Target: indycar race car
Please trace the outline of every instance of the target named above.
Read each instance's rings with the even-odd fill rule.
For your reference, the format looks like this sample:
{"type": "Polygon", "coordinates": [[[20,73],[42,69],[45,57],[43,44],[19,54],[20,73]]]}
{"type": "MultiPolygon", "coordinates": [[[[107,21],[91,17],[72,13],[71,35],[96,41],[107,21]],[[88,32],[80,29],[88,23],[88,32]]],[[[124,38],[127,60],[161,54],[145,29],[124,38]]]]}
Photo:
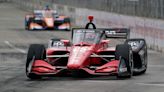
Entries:
{"type": "Polygon", "coordinates": [[[53,39],[50,40],[49,45],[47,49],[45,49],[44,45],[38,44],[34,44],[30,45],[28,52],[26,66],[26,74],[28,78],[33,79],[37,79],[41,78],[45,76],[50,76],[71,75],[80,77],[88,75],[107,75],[105,76],[113,75],[117,76],[119,78],[129,78],[134,74],[132,73],[139,74],[145,73],[145,72],[147,68],[147,48],[146,43],[144,39],[129,39],[129,36],[130,30],[126,28],[118,28],[100,29],[96,29],[96,26],[92,23],[88,23],[86,27],[87,28],[76,28],[72,29],[72,41],[70,42],[69,40],[53,39]],[[118,44],[114,47],[110,46],[111,42],[113,38],[116,39],[123,39],[127,40],[122,43],[123,44],[118,44]],[[94,25],[94,28],[90,28],[89,29],[88,24],[90,24],[94,25]],[[110,39],[105,39],[108,38],[110,39]]]}
{"type": "Polygon", "coordinates": [[[45,9],[47,10],[34,10],[33,14],[29,15],[26,15],[25,20],[25,29],[28,30],[43,30],[47,29],[62,30],[67,30],[69,31],[71,27],[70,18],[67,16],[59,16],[55,10],[45,9]]]}

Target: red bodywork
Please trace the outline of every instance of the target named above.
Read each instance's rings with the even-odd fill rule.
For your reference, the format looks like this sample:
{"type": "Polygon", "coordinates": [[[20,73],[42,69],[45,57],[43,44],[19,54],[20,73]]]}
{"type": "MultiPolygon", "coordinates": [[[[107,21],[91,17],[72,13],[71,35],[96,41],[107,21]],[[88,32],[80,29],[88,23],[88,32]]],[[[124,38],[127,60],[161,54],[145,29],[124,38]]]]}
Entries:
{"type": "MultiPolygon", "coordinates": [[[[83,71],[88,74],[95,75],[106,75],[117,74],[118,72],[119,60],[115,60],[114,56],[113,58],[115,51],[115,47],[108,47],[109,41],[110,40],[103,40],[99,43],[97,44],[93,44],[87,45],[89,44],[81,45],[76,45],[61,47],[51,47],[46,50],[47,55],[47,59],[45,60],[35,60],[32,66],[31,74],[32,73],[39,75],[53,75],[64,74],[62,73],[67,74],[71,73],[71,71],[83,71]]],[[[66,40],[61,40],[65,43],[68,43],[68,41],[66,40]]],[[[84,44],[83,42],[82,44],[84,44]]]]}

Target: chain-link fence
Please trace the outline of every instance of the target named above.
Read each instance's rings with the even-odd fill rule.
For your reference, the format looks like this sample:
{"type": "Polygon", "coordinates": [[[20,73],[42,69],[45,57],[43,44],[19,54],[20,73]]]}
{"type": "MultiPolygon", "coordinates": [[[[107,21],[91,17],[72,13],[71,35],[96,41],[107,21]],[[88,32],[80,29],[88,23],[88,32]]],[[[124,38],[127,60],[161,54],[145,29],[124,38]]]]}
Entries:
{"type": "Polygon", "coordinates": [[[164,19],[164,0],[53,0],[54,3],[68,5],[76,7],[85,8],[100,10],[105,11],[118,13],[123,14],[137,16],[146,17],[155,18],[164,19]]]}

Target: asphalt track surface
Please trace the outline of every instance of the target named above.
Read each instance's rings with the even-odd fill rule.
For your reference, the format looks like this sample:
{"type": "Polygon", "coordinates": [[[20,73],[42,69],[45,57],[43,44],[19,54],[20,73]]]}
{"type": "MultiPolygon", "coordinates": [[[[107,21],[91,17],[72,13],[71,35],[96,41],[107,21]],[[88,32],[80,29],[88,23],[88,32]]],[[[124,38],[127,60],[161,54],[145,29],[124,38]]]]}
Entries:
{"type": "Polygon", "coordinates": [[[82,78],[62,77],[46,78],[42,80],[38,80],[34,81],[28,79],[25,75],[25,62],[27,49],[29,45],[29,44],[36,43],[41,43],[45,44],[49,41],[48,40],[55,37],[69,39],[70,39],[71,32],[51,31],[38,31],[40,32],[26,31],[24,29],[24,15],[29,13],[13,6],[14,5],[4,3],[0,3],[0,92],[164,92],[164,54],[149,50],[148,67],[146,74],[138,76],[135,76],[130,79],[125,79],[119,80],[114,77],[102,77],[82,78]]]}

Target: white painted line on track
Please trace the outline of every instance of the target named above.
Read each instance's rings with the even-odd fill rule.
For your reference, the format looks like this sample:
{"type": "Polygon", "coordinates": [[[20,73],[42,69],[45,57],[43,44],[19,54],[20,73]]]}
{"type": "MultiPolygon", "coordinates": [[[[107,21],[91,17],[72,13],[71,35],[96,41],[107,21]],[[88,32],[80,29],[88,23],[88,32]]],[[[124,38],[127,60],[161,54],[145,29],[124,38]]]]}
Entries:
{"type": "Polygon", "coordinates": [[[164,87],[164,84],[154,84],[142,83],[136,83],[136,84],[144,86],[155,86],[164,87]]]}
{"type": "Polygon", "coordinates": [[[110,80],[106,79],[108,80],[102,80],[104,79],[100,80],[92,79],[94,80],[84,80],[83,82],[96,83],[97,83],[109,84],[109,82],[115,84],[126,84],[128,82],[121,81],[117,82],[119,81],[116,82],[115,80],[110,80]]]}
{"type": "Polygon", "coordinates": [[[164,65],[148,65],[148,67],[159,68],[160,68],[164,67],[164,65]]]}
{"type": "Polygon", "coordinates": [[[19,52],[22,52],[20,53],[26,54],[27,53],[26,50],[25,50],[18,48],[13,45],[8,41],[4,41],[5,44],[19,52]]]}

